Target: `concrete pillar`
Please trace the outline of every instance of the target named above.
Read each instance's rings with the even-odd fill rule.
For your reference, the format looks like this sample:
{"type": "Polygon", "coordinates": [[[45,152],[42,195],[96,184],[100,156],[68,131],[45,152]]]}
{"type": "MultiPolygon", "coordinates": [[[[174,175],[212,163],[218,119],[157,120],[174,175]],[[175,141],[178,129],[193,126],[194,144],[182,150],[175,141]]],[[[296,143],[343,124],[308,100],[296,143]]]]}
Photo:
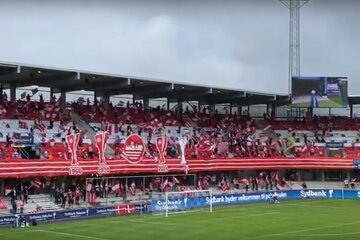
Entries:
{"type": "Polygon", "coordinates": [[[109,104],[110,102],[110,95],[108,93],[104,93],[103,97],[104,99],[105,104],[109,104]]]}
{"type": "Polygon", "coordinates": [[[167,99],[167,103],[166,108],[168,112],[170,109],[170,101],[168,97],[167,99]]]}
{"type": "Polygon", "coordinates": [[[143,106],[144,110],[147,109],[145,110],[149,109],[149,98],[147,97],[143,97],[143,106]]]}
{"type": "Polygon", "coordinates": [[[5,191],[5,180],[4,179],[0,179],[0,196],[4,196],[5,194],[4,195],[5,191]]]}
{"type": "Polygon", "coordinates": [[[93,100],[95,104],[97,101],[97,97],[99,97],[99,93],[96,91],[94,91],[94,96],[93,100]]]}
{"type": "Polygon", "coordinates": [[[54,89],[52,88],[50,88],[50,101],[54,95],[54,89]]]}
{"type": "Polygon", "coordinates": [[[271,113],[272,119],[275,119],[277,114],[276,109],[276,104],[272,104],[271,107],[271,113]]]}
{"type": "Polygon", "coordinates": [[[66,94],[65,90],[61,90],[60,95],[60,99],[59,104],[60,102],[60,108],[65,109],[66,107],[66,94]]]}
{"type": "Polygon", "coordinates": [[[182,101],[178,101],[177,106],[177,112],[178,116],[182,116],[181,115],[183,111],[182,101]]]}
{"type": "Polygon", "coordinates": [[[216,114],[215,113],[215,104],[209,104],[210,115],[216,114]]]}
{"type": "Polygon", "coordinates": [[[15,84],[11,84],[10,87],[10,101],[14,102],[15,100],[16,102],[16,86],[15,84]]]}
{"type": "Polygon", "coordinates": [[[240,105],[239,104],[237,108],[239,109],[237,109],[238,115],[242,115],[242,106],[240,105]]]}

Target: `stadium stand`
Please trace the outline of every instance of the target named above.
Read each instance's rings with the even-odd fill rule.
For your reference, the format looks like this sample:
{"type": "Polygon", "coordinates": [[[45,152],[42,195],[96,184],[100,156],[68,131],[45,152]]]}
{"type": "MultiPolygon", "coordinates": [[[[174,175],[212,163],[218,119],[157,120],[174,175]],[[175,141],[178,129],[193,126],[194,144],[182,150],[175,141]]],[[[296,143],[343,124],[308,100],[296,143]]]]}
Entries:
{"type": "MultiPolygon", "coordinates": [[[[353,118],[330,116],[326,117],[314,115],[308,110],[302,117],[298,116],[290,120],[278,119],[272,111],[265,112],[262,118],[253,118],[247,109],[219,112],[209,105],[205,107],[187,107],[183,109],[178,104],[173,109],[158,106],[154,108],[148,106],[145,101],[138,101],[116,104],[104,99],[91,102],[81,98],[70,103],[53,97],[47,102],[42,97],[36,101],[29,95],[22,96],[20,100],[10,100],[5,92],[0,98],[0,176],[5,197],[0,200],[0,214],[10,214],[10,211],[27,213],[97,206],[117,205],[150,201],[152,196],[163,196],[165,191],[178,191],[196,189],[202,190],[211,189],[215,193],[239,193],[291,189],[302,189],[302,177],[290,169],[314,169],[348,171],[348,175],[340,174],[336,181],[325,186],[324,182],[306,181],[309,187],[342,187],[344,178],[350,178],[350,172],[353,168],[353,160],[360,156],[359,121],[353,118]],[[133,135],[139,136],[144,143],[143,159],[141,163],[124,160],[127,146],[126,140],[133,135]],[[67,137],[78,133],[80,135],[76,158],[72,154],[67,137]],[[101,150],[95,137],[102,132],[107,132],[105,155],[102,160],[101,150]],[[179,163],[183,156],[180,141],[186,139],[184,154],[187,164],[179,163]],[[166,136],[166,147],[161,150],[158,143],[159,138],[166,136]],[[133,174],[138,174],[138,178],[132,178],[133,174]],[[143,174],[153,174],[144,178],[143,174]],[[106,171],[110,165],[111,173],[106,171]],[[25,194],[29,198],[25,202],[25,194]],[[192,175],[188,175],[189,168],[192,175]],[[174,174],[180,174],[177,178],[174,174]]],[[[307,176],[305,180],[324,180],[325,176],[307,176]]],[[[248,99],[252,99],[246,93],[242,93],[248,99]]],[[[184,88],[174,85],[175,90],[184,88]]],[[[272,101],[265,97],[264,103],[272,101]]]]}

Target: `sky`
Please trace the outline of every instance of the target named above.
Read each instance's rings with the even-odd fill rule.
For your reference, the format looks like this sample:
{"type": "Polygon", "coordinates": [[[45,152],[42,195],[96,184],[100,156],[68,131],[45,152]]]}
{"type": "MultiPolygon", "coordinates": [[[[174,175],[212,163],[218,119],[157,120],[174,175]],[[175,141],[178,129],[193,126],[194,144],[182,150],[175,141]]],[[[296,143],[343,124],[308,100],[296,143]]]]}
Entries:
{"type": "MultiPolygon", "coordinates": [[[[108,0],[31,0],[0,0],[0,61],[16,62],[63,68],[67,68],[145,77],[193,84],[270,93],[287,94],[288,88],[288,53],[289,11],[278,0],[196,0],[126,0],[122,1],[108,0]]],[[[360,17],[358,11],[360,7],[360,1],[352,0],[311,0],[301,10],[301,76],[349,76],[349,94],[360,95],[360,71],[357,65],[360,48],[360,17]]]]}

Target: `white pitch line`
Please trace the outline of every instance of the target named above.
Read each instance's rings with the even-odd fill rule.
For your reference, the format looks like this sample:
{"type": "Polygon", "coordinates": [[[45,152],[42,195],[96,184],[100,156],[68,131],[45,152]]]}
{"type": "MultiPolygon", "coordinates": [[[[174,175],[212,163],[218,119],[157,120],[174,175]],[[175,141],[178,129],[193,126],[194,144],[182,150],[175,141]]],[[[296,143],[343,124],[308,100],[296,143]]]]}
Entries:
{"type": "MultiPolygon", "coordinates": [[[[148,221],[134,220],[129,220],[126,222],[138,223],[150,225],[158,225],[167,226],[165,225],[170,226],[178,226],[180,225],[176,223],[160,222],[152,222],[148,221]]],[[[119,223],[118,221],[117,223],[119,223]]]]}
{"type": "MultiPolygon", "coordinates": [[[[274,211],[275,212],[270,212],[254,214],[235,215],[233,216],[210,217],[209,219],[198,220],[193,223],[204,222],[208,222],[220,220],[229,219],[237,219],[253,217],[259,217],[269,215],[280,214],[280,212],[274,211]]],[[[167,218],[163,217],[165,218],[154,218],[138,219],[126,220],[122,222],[126,222],[141,223],[151,225],[173,226],[181,226],[182,222],[173,223],[165,222],[155,222],[150,220],[156,219],[160,219],[164,220],[167,218]]],[[[118,223],[121,221],[110,221],[110,223],[118,223]]]]}
{"type": "Polygon", "coordinates": [[[241,218],[256,217],[269,215],[280,214],[280,212],[276,211],[271,211],[273,212],[269,212],[254,214],[246,214],[246,213],[242,215],[236,215],[232,216],[220,217],[211,218],[209,219],[210,221],[214,219],[216,220],[217,219],[223,220],[224,219],[236,219],[241,218]]]}
{"type": "Polygon", "coordinates": [[[109,240],[109,239],[94,237],[82,235],[69,233],[55,231],[47,230],[34,230],[34,232],[40,232],[56,234],[58,235],[69,236],[81,238],[87,239],[102,240],[109,240]]]}
{"type": "Polygon", "coordinates": [[[302,237],[322,237],[339,236],[344,236],[359,235],[360,233],[360,232],[347,232],[345,233],[332,233],[316,234],[309,234],[293,235],[291,236],[302,237]]]}
{"type": "Polygon", "coordinates": [[[260,239],[267,238],[273,236],[278,236],[289,235],[293,234],[306,232],[320,230],[324,229],[340,227],[344,226],[348,226],[353,225],[360,224],[360,221],[356,221],[358,222],[347,223],[335,225],[326,226],[314,228],[310,228],[299,230],[285,232],[269,234],[257,236],[245,238],[242,239],[247,240],[260,239]]]}

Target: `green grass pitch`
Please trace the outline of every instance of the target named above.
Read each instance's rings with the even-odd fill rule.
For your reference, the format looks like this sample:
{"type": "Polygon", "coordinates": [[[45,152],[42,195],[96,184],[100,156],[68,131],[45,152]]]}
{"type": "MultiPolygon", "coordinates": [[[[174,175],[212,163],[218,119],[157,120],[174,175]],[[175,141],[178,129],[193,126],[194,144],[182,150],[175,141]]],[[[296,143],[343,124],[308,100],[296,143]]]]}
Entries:
{"type": "Polygon", "coordinates": [[[115,240],[121,239],[126,240],[181,240],[185,239],[198,240],[228,240],[232,239],[241,240],[276,240],[305,240],[309,239],[344,240],[360,240],[360,202],[355,200],[303,200],[301,201],[290,201],[272,205],[264,203],[214,208],[214,213],[204,212],[199,212],[171,215],[167,217],[148,215],[125,216],[62,222],[41,224],[36,227],[22,229],[0,228],[0,240],[6,240],[115,240]]]}

